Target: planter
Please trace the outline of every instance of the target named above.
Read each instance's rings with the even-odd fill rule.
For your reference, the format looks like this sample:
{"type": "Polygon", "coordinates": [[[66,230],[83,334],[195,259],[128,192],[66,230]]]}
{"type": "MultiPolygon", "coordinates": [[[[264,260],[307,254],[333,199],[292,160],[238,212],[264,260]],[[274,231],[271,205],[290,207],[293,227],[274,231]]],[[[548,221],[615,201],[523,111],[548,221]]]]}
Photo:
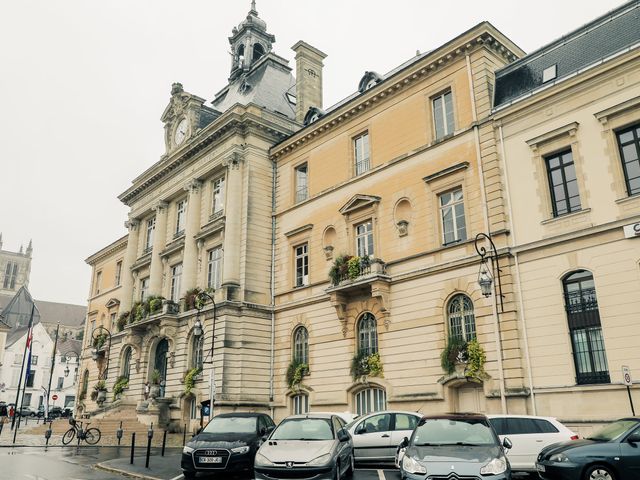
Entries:
{"type": "Polygon", "coordinates": [[[91,350],[91,354],[92,360],[96,361],[98,358],[98,350],[94,348],[94,349],[91,350]]]}
{"type": "Polygon", "coordinates": [[[102,390],[97,393],[96,404],[97,402],[100,406],[106,400],[107,392],[103,390],[102,390]]]}
{"type": "Polygon", "coordinates": [[[153,399],[158,398],[160,395],[160,385],[154,384],[153,383],[150,387],[149,393],[149,397],[153,399]]]}
{"type": "Polygon", "coordinates": [[[467,366],[467,362],[456,362],[455,367],[455,374],[459,377],[464,377],[466,373],[467,366]]]}

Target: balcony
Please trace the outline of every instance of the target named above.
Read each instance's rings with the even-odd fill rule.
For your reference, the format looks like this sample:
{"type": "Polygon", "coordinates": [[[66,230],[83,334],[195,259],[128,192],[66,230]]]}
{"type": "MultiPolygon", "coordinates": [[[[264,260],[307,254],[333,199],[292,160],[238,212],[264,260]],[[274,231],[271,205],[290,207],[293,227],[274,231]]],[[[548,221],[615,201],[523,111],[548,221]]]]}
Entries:
{"type": "MultiPolygon", "coordinates": [[[[167,300],[161,297],[150,297],[144,301],[134,303],[130,312],[125,312],[121,314],[117,321],[117,331],[129,330],[134,331],[146,331],[150,325],[157,323],[161,325],[166,324],[165,319],[177,320],[179,309],[179,305],[171,300],[167,300]]],[[[172,321],[168,323],[176,323],[172,321]]]]}
{"type": "Polygon", "coordinates": [[[376,300],[385,318],[385,325],[388,326],[388,316],[390,283],[391,279],[386,273],[386,265],[381,259],[365,257],[339,256],[334,262],[329,274],[331,285],[325,292],[330,295],[332,305],[336,310],[339,319],[342,325],[343,335],[347,334],[347,308],[352,299],[368,297],[376,300]]]}

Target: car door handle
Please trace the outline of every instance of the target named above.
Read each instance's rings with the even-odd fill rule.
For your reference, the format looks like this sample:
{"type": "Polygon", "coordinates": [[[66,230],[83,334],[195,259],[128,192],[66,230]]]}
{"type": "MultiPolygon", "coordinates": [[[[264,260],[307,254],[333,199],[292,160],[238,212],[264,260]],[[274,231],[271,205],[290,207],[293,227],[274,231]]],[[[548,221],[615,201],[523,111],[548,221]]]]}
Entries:
{"type": "Polygon", "coordinates": [[[383,438],[389,438],[389,435],[388,434],[384,434],[380,437],[383,438]]]}

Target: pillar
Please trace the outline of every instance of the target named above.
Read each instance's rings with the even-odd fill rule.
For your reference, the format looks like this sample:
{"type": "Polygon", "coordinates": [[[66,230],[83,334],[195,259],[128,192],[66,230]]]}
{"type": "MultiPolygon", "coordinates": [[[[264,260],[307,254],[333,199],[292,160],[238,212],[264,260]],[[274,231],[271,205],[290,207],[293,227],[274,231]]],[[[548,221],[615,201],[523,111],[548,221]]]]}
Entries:
{"type": "Polygon", "coordinates": [[[196,286],[198,258],[198,249],[195,237],[200,229],[202,181],[194,179],[186,184],[184,188],[188,192],[187,215],[185,229],[185,238],[183,260],[183,265],[181,289],[180,296],[184,297],[186,292],[196,286]]]}
{"type": "Polygon", "coordinates": [[[163,264],[160,254],[163,250],[166,244],[167,218],[168,206],[167,202],[159,201],[153,208],[156,214],[155,221],[155,226],[152,249],[150,271],[149,286],[148,295],[162,295],[162,282],[163,264]]]}
{"type": "Polygon", "coordinates": [[[240,269],[242,210],[243,199],[242,176],[242,167],[244,159],[241,153],[235,152],[222,163],[227,167],[227,195],[225,209],[225,230],[224,235],[222,288],[227,292],[225,297],[229,299],[233,298],[234,292],[240,285],[240,269]]]}
{"type": "Polygon", "coordinates": [[[120,311],[125,312],[130,311],[132,303],[133,289],[133,277],[131,269],[137,258],[139,239],[140,222],[136,219],[131,219],[124,224],[129,231],[126,251],[123,263],[122,274],[122,293],[120,301],[120,311]]]}

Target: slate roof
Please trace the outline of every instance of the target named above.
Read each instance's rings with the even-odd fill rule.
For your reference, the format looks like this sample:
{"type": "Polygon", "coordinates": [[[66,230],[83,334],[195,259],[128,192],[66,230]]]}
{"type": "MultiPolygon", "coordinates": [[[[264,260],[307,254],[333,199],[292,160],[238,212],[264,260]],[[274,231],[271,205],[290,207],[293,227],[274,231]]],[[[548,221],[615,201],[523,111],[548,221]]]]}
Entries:
{"type": "Polygon", "coordinates": [[[64,340],[58,339],[57,350],[60,355],[64,355],[67,353],[73,352],[81,354],[82,346],[82,341],[74,339],[62,339],[64,340]]]}
{"type": "MultiPolygon", "coordinates": [[[[72,327],[78,327],[83,325],[86,316],[87,306],[60,303],[54,302],[35,300],[37,310],[40,312],[40,319],[45,323],[56,323],[60,322],[61,325],[72,327]]],[[[13,296],[0,294],[0,313],[4,310],[12,300],[13,296]]],[[[7,322],[6,317],[0,320],[1,321],[7,322]]]]}
{"type": "Polygon", "coordinates": [[[587,68],[606,60],[613,55],[626,51],[627,49],[640,46],[640,0],[633,0],[602,16],[496,72],[496,79],[494,101],[494,109],[498,109],[518,99],[531,94],[544,85],[551,85],[578,73],[587,68]],[[557,77],[543,84],[542,77],[543,71],[556,64],[557,77]]]}
{"type": "Polygon", "coordinates": [[[216,96],[212,103],[213,107],[219,111],[224,112],[236,104],[246,105],[252,103],[265,108],[273,112],[279,113],[290,119],[295,119],[295,105],[289,102],[286,94],[289,93],[295,96],[295,80],[285,60],[272,53],[268,53],[257,62],[247,73],[233,80],[222,90],[216,96]]]}

